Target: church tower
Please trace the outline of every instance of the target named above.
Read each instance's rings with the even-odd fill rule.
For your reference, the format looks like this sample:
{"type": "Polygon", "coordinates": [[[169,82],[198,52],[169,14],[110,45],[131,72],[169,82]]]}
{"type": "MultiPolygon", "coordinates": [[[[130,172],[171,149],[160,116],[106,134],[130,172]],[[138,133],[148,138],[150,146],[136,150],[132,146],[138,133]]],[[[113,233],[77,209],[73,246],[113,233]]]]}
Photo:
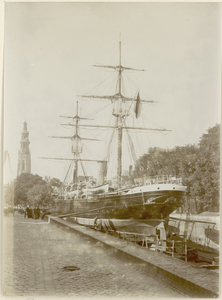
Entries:
{"type": "Polygon", "coordinates": [[[23,173],[31,173],[31,156],[29,148],[29,143],[30,145],[29,138],[29,133],[27,130],[27,124],[25,121],[23,124],[23,130],[21,134],[21,139],[20,144],[21,144],[20,148],[18,152],[18,165],[17,176],[18,176],[23,173]]]}

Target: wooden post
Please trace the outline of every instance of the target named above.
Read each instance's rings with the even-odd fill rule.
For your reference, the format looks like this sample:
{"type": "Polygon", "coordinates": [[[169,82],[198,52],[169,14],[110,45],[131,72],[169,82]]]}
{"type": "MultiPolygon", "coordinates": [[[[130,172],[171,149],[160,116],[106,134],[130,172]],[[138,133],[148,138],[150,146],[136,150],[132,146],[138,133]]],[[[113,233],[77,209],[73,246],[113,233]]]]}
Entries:
{"type": "MultiPolygon", "coordinates": [[[[185,221],[185,225],[184,238],[184,250],[185,258],[185,262],[187,262],[187,235],[188,227],[188,223],[189,222],[185,221]]],[[[188,214],[186,214],[186,220],[188,218],[188,214]]]]}
{"type": "Polygon", "coordinates": [[[184,244],[185,252],[185,262],[187,262],[187,238],[185,238],[185,246],[184,244]]]}
{"type": "Polygon", "coordinates": [[[155,251],[157,251],[158,245],[158,235],[156,235],[156,246],[155,251]]]}

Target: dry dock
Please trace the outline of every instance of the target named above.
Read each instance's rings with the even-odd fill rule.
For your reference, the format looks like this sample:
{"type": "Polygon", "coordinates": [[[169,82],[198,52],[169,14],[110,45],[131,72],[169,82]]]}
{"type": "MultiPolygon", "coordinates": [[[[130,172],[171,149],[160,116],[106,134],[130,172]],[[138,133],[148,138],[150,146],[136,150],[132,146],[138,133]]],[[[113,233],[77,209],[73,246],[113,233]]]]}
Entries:
{"type": "Polygon", "coordinates": [[[50,223],[64,228],[67,230],[76,232],[90,243],[102,248],[108,253],[128,263],[133,264],[137,268],[170,285],[185,294],[191,297],[206,298],[219,297],[219,274],[205,269],[198,269],[186,263],[175,258],[170,257],[158,252],[148,250],[139,246],[100,232],[75,224],[69,223],[56,217],[47,217],[50,223]]]}

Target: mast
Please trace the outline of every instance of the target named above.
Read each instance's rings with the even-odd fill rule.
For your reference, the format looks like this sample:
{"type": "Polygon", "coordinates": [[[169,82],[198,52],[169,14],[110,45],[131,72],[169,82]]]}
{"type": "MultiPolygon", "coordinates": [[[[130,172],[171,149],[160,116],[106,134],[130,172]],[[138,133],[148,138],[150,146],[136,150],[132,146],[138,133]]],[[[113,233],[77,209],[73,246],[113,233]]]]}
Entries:
{"type": "MultiPolygon", "coordinates": [[[[114,107],[112,114],[116,119],[116,126],[106,126],[86,125],[83,127],[106,128],[117,128],[118,137],[117,146],[117,182],[118,190],[121,186],[122,166],[122,145],[123,129],[137,129],[148,130],[167,131],[171,130],[162,129],[142,128],[138,128],[126,127],[125,121],[125,117],[129,116],[129,111],[123,108],[123,103],[128,102],[132,103],[137,99],[133,98],[125,97],[122,93],[122,72],[125,70],[142,71],[146,71],[143,69],[138,69],[126,67],[122,66],[121,61],[121,37],[119,40],[119,63],[117,66],[99,65],[93,65],[96,67],[108,68],[113,69],[118,72],[118,91],[116,94],[108,96],[106,95],[102,96],[98,95],[78,95],[84,98],[94,98],[110,100],[113,103],[114,107]]],[[[140,102],[152,103],[156,103],[156,101],[139,99],[140,102]]],[[[72,126],[72,124],[66,124],[72,126]]],[[[82,126],[84,125],[79,125],[82,126]]]]}
{"type": "Polygon", "coordinates": [[[119,91],[118,91],[120,96],[119,99],[119,112],[118,110],[116,116],[114,112],[113,111],[113,115],[117,117],[118,131],[118,146],[117,165],[117,184],[118,190],[121,186],[122,167],[122,106],[121,87],[122,76],[121,63],[121,39],[119,42],[119,70],[118,75],[119,87],[119,91]]]}
{"type": "MultiPolygon", "coordinates": [[[[73,119],[73,122],[75,119],[75,123],[70,125],[75,127],[75,131],[73,136],[50,136],[53,138],[59,138],[70,139],[75,143],[72,146],[71,150],[73,154],[73,158],[59,158],[39,157],[43,159],[63,160],[69,160],[74,161],[73,179],[73,183],[77,183],[78,179],[78,162],[80,162],[83,170],[84,175],[85,175],[85,171],[83,166],[82,163],[83,161],[94,162],[104,162],[104,160],[99,160],[83,159],[79,156],[82,151],[82,147],[78,145],[81,140],[100,141],[97,139],[87,138],[83,138],[79,136],[79,126],[80,128],[79,121],[82,120],[91,120],[93,119],[79,117],[78,112],[78,102],[77,100],[76,109],[76,114],[73,118],[73,116],[61,116],[59,117],[69,118],[73,119]]],[[[86,125],[81,125],[84,126],[88,126],[86,125]]]]}
{"type": "MultiPolygon", "coordinates": [[[[74,154],[74,158],[75,158],[74,162],[73,179],[73,183],[77,182],[78,178],[78,140],[76,140],[75,151],[73,151],[73,147],[72,146],[72,151],[74,154]]],[[[75,131],[75,135],[78,136],[78,123],[79,119],[77,118],[76,117],[75,131]]],[[[77,102],[76,114],[78,117],[78,100],[77,102]]]]}

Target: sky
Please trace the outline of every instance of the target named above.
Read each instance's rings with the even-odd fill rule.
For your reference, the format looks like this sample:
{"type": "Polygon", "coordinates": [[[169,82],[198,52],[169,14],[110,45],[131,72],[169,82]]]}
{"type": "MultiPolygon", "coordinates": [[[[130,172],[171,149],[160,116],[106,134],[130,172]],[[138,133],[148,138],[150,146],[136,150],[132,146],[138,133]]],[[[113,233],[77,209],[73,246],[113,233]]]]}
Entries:
{"type": "MultiPolygon", "coordinates": [[[[119,42],[121,38],[122,52],[122,65],[129,67],[146,69],[144,72],[126,72],[124,81],[125,93],[133,98],[138,90],[142,99],[152,99],[158,102],[154,105],[142,104],[142,116],[137,120],[132,112],[129,119],[136,127],[163,128],[172,130],[167,134],[145,132],[140,135],[139,130],[129,132],[135,144],[135,151],[138,157],[147,151],[149,147],[160,147],[168,149],[189,144],[198,144],[200,137],[210,128],[220,123],[221,109],[220,105],[221,99],[221,42],[220,3],[20,3],[5,3],[4,78],[4,149],[9,152],[12,171],[10,173],[8,164],[5,165],[5,182],[17,177],[18,152],[24,120],[28,126],[33,174],[64,179],[69,162],[40,159],[39,157],[71,157],[71,141],[64,139],[53,139],[49,136],[71,136],[73,131],[66,126],[60,126],[71,120],[58,117],[62,115],[74,116],[76,112],[76,101],[79,100],[79,113],[81,117],[96,118],[85,122],[89,124],[111,124],[112,104],[106,100],[82,100],[78,95],[89,93],[104,95],[113,94],[113,90],[115,73],[110,70],[92,67],[96,64],[107,65],[117,65],[119,56],[119,42]],[[98,111],[97,115],[92,113],[98,111]]],[[[85,142],[84,155],[90,155],[95,159],[103,159],[110,130],[97,131],[81,129],[81,135],[85,137],[98,138],[99,142],[85,142]]],[[[123,170],[128,169],[128,165],[133,163],[131,158],[124,158],[129,151],[129,146],[124,145],[123,150],[123,170]]],[[[91,162],[86,168],[90,176],[97,172],[97,166],[91,162]]],[[[111,159],[115,160],[114,150],[110,155],[111,159]]]]}

